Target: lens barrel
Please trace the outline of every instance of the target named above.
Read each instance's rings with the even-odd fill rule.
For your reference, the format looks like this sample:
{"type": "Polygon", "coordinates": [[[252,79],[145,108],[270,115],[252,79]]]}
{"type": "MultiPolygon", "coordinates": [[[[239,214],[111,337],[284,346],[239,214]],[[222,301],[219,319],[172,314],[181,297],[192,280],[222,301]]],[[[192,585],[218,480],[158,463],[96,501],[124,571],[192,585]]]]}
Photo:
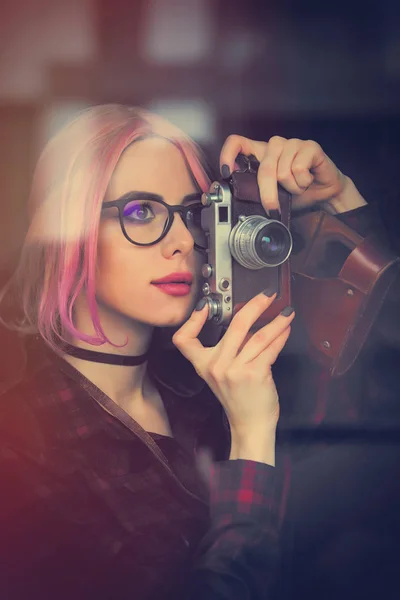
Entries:
{"type": "Polygon", "coordinates": [[[240,219],[230,233],[229,244],[231,253],[237,262],[246,268],[255,270],[267,267],[275,267],[284,263],[290,255],[293,243],[291,234],[287,227],[279,221],[268,219],[259,215],[253,215],[240,219]]]}

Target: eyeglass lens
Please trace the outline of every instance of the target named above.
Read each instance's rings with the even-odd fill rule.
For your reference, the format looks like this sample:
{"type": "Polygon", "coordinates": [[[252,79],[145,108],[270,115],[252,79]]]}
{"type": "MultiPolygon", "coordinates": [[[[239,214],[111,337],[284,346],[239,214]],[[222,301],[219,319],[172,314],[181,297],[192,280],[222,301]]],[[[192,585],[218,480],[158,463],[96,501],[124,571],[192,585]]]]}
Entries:
{"type": "MultiPolygon", "coordinates": [[[[134,243],[147,244],[154,242],[162,235],[168,224],[169,213],[167,208],[161,203],[151,200],[132,200],[124,206],[122,219],[126,234],[134,243]]],[[[201,206],[194,207],[187,214],[187,220],[186,225],[197,245],[206,248],[206,237],[201,225],[201,206]]]]}

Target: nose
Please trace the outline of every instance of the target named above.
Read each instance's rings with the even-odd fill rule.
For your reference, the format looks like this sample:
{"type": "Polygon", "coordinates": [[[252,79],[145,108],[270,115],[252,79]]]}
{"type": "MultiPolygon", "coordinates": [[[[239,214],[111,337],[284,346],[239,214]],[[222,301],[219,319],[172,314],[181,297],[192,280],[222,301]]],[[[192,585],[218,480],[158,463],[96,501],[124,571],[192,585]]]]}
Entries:
{"type": "Polygon", "coordinates": [[[169,252],[178,250],[184,253],[190,253],[194,248],[194,241],[193,237],[188,229],[179,213],[175,213],[171,228],[165,238],[164,237],[165,246],[169,252]]]}

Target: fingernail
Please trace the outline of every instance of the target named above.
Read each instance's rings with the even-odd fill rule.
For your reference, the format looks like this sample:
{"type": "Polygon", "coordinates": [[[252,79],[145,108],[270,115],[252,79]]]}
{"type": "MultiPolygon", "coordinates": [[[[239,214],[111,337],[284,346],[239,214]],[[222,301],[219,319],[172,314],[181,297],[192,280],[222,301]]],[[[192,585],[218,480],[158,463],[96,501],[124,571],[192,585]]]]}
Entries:
{"type": "Polygon", "coordinates": [[[202,310],[206,304],[207,303],[207,299],[203,297],[203,298],[200,299],[196,305],[195,310],[198,311],[202,310]]]}
{"type": "Polygon", "coordinates": [[[294,311],[294,308],[290,306],[286,306],[281,312],[280,314],[285,317],[289,317],[294,311]]]}
{"type": "Polygon", "coordinates": [[[224,179],[228,179],[230,176],[230,169],[228,165],[224,164],[223,164],[221,168],[221,174],[224,179]]]}
{"type": "Polygon", "coordinates": [[[279,210],[275,209],[273,209],[269,211],[271,219],[275,220],[279,220],[280,218],[280,214],[279,210]]]}
{"type": "Polygon", "coordinates": [[[266,296],[268,297],[272,297],[276,292],[276,290],[270,288],[266,288],[262,293],[266,296]]]}

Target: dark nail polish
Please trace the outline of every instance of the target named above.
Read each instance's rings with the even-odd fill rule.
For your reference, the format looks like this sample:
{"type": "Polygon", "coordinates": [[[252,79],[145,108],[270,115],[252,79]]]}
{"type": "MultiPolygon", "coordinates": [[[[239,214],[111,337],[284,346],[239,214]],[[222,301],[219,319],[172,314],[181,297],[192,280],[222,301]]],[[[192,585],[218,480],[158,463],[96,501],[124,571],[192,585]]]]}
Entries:
{"type": "Polygon", "coordinates": [[[270,288],[266,288],[262,293],[266,296],[268,297],[272,297],[276,292],[276,290],[270,288]]]}
{"type": "Polygon", "coordinates": [[[289,317],[294,311],[294,308],[290,306],[286,306],[281,312],[280,314],[285,317],[289,317]]]}
{"type": "Polygon", "coordinates": [[[222,176],[224,179],[228,179],[230,176],[230,169],[228,165],[224,164],[223,164],[221,168],[221,172],[222,176]]]}
{"type": "Polygon", "coordinates": [[[276,220],[280,220],[280,214],[279,210],[275,209],[269,210],[271,219],[276,220]]]}
{"type": "Polygon", "coordinates": [[[202,310],[207,302],[207,299],[203,297],[203,298],[200,299],[196,305],[195,310],[198,311],[202,310]]]}

